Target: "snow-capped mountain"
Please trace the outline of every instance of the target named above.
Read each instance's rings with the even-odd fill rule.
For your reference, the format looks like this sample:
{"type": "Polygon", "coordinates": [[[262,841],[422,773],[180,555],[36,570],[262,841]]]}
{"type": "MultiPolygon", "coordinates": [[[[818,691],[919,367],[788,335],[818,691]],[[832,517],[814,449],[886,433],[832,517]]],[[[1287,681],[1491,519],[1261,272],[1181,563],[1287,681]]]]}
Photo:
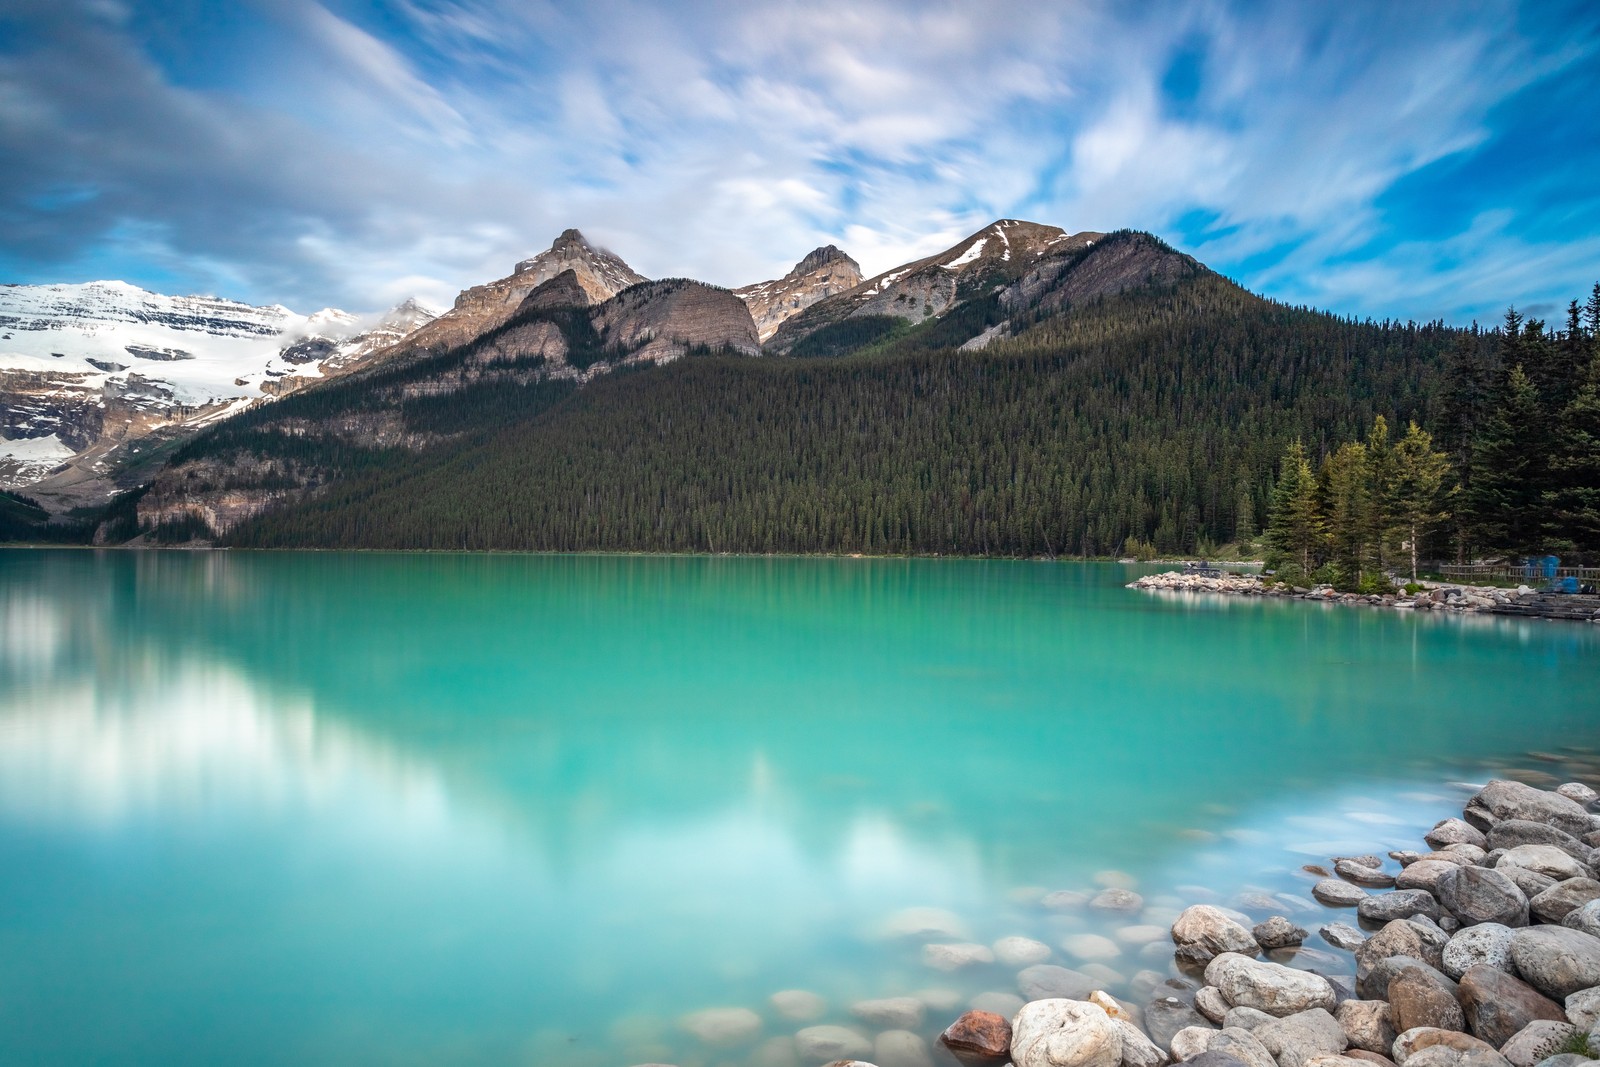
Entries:
{"type": "Polygon", "coordinates": [[[207,423],[269,397],[287,393],[310,381],[346,370],[435,317],[411,300],[383,316],[358,316],[330,308],[302,316],[279,304],[260,307],[213,297],[162,295],[114,280],[81,284],[0,286],[0,488],[28,487],[53,474],[72,484],[97,482],[127,460],[143,438],[207,423]],[[61,466],[74,466],[78,480],[61,466]]]}
{"type": "Polygon", "coordinates": [[[763,344],[777,331],[782,322],[822,299],[847,290],[862,282],[862,274],[856,261],[832,244],[811,251],[783,278],[740,287],[732,291],[747,303],[763,344]]]}

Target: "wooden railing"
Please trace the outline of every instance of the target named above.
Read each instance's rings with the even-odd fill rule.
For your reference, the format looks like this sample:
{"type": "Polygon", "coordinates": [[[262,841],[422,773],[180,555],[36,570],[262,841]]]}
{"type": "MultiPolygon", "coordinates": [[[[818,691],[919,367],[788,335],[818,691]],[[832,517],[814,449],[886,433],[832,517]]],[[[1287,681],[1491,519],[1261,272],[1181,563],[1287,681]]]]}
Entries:
{"type": "MultiPolygon", "coordinates": [[[[1438,568],[1439,572],[1446,578],[1468,581],[1475,579],[1495,579],[1525,581],[1532,585],[1539,584],[1547,580],[1547,573],[1540,567],[1529,568],[1521,564],[1471,564],[1467,565],[1445,565],[1438,568]]],[[[1600,567],[1556,567],[1554,576],[1560,578],[1575,577],[1581,580],[1600,579],[1600,567]]]]}

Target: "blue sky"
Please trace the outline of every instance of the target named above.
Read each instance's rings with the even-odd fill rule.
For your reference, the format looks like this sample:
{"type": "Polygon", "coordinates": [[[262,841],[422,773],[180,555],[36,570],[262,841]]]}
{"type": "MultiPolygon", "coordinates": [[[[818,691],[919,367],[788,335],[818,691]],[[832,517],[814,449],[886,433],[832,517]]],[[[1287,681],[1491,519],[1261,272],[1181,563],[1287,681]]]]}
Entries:
{"type": "Polygon", "coordinates": [[[962,3],[816,0],[803,4],[500,0],[0,0],[0,280],[26,283],[116,277],[165,292],[207,292],[262,303],[372,311],[414,294],[445,305],[461,287],[496,277],[573,225],[650,277],[683,275],[731,286],[780,275],[813,246],[838,243],[872,273],[948,246],[997,217],[1019,217],[1075,229],[1147,228],[1258,292],[1359,316],[1494,322],[1508,302],[1553,319],[1600,276],[1600,9],[1589,3],[962,3]]]}

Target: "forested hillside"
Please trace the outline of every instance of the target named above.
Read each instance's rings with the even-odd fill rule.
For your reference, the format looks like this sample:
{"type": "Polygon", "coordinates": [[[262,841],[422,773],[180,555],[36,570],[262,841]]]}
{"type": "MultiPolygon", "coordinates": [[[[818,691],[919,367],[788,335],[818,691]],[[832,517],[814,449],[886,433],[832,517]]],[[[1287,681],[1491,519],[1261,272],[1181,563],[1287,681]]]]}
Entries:
{"type": "MultiPolygon", "coordinates": [[[[1134,537],[1164,552],[1193,552],[1258,530],[1284,444],[1298,437],[1314,452],[1363,432],[1380,413],[1399,424],[1427,419],[1439,368],[1459,341],[1487,348],[1488,336],[1429,325],[1360,323],[1264,301],[1207,272],[1173,284],[1149,286],[1052,314],[979,352],[933,347],[944,321],[862,334],[872,346],[843,357],[754,360],[707,356],[604,376],[579,389],[533,389],[507,382],[414,404],[416,430],[452,434],[427,449],[361,447],[340,462],[318,453],[327,477],[310,496],[235,525],[223,542],[239,546],[794,552],[951,553],[1041,555],[1117,553],[1134,537]]],[[[188,455],[270,455],[318,447],[286,433],[277,425],[241,422],[191,446],[188,455]]],[[[352,382],[343,397],[297,398],[303,404],[361,404],[352,382]]],[[[975,301],[969,315],[991,315],[975,301]]]]}

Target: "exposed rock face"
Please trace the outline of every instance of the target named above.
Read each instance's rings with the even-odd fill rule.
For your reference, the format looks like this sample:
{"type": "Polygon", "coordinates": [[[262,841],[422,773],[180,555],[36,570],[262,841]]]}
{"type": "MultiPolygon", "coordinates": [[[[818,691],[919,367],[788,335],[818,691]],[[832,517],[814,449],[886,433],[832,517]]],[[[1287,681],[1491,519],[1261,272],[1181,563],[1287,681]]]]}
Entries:
{"type": "Polygon", "coordinates": [[[617,256],[588,242],[578,230],[569,228],[556,237],[549,249],[516,264],[513,276],[533,288],[568,270],[574,271],[580,286],[590,295],[590,303],[600,303],[627,288],[646,280],[617,256]]]}
{"type": "Polygon", "coordinates": [[[1017,985],[1023,996],[1029,1000],[1052,998],[1066,998],[1079,999],[1085,997],[1097,987],[1096,981],[1088,975],[1072,969],[1050,964],[1039,964],[1023,969],[1017,976],[1017,985]]]}
{"type": "MultiPolygon", "coordinates": [[[[811,332],[849,318],[888,316],[915,324],[940,317],[962,301],[991,294],[996,286],[1012,286],[1045,257],[1086,249],[1104,234],[1092,233],[1069,234],[1057,227],[1009,219],[995,222],[944,251],[875,276],[846,291],[820,301],[783,322],[771,339],[776,352],[787,352],[811,332]]],[[[1057,274],[1038,286],[1041,292],[1058,284],[1057,274]]],[[[1033,302],[1031,297],[1017,300],[1018,309],[1033,302]]]]}
{"type": "Polygon", "coordinates": [[[1001,305],[1015,311],[1035,305],[1044,313],[1057,312],[1084,301],[1117,294],[1140,285],[1169,284],[1198,273],[1201,269],[1196,260],[1171,250],[1147,235],[1132,235],[1129,240],[1101,242],[1103,234],[1088,233],[1075,235],[1061,244],[1001,296],[1001,305]]]}
{"type": "Polygon", "coordinates": [[[756,356],[762,349],[747,305],[730,291],[686,279],[675,279],[643,284],[624,291],[597,308],[592,321],[605,349],[625,351],[625,361],[669,361],[697,348],[756,356]]]}
{"type": "Polygon", "coordinates": [[[441,350],[463,344],[508,321],[517,312],[532,291],[565,272],[572,271],[574,284],[585,296],[584,304],[600,304],[629,287],[647,281],[619,258],[590,244],[576,229],[565,230],[548,250],[518,263],[512,275],[460,292],[453,307],[408,340],[407,350],[441,350]]]}
{"type": "Polygon", "coordinates": [[[811,251],[783,278],[740,287],[732,291],[748,304],[761,343],[767,341],[785,320],[823,299],[853,288],[863,280],[859,265],[849,256],[832,244],[811,251]]]}

